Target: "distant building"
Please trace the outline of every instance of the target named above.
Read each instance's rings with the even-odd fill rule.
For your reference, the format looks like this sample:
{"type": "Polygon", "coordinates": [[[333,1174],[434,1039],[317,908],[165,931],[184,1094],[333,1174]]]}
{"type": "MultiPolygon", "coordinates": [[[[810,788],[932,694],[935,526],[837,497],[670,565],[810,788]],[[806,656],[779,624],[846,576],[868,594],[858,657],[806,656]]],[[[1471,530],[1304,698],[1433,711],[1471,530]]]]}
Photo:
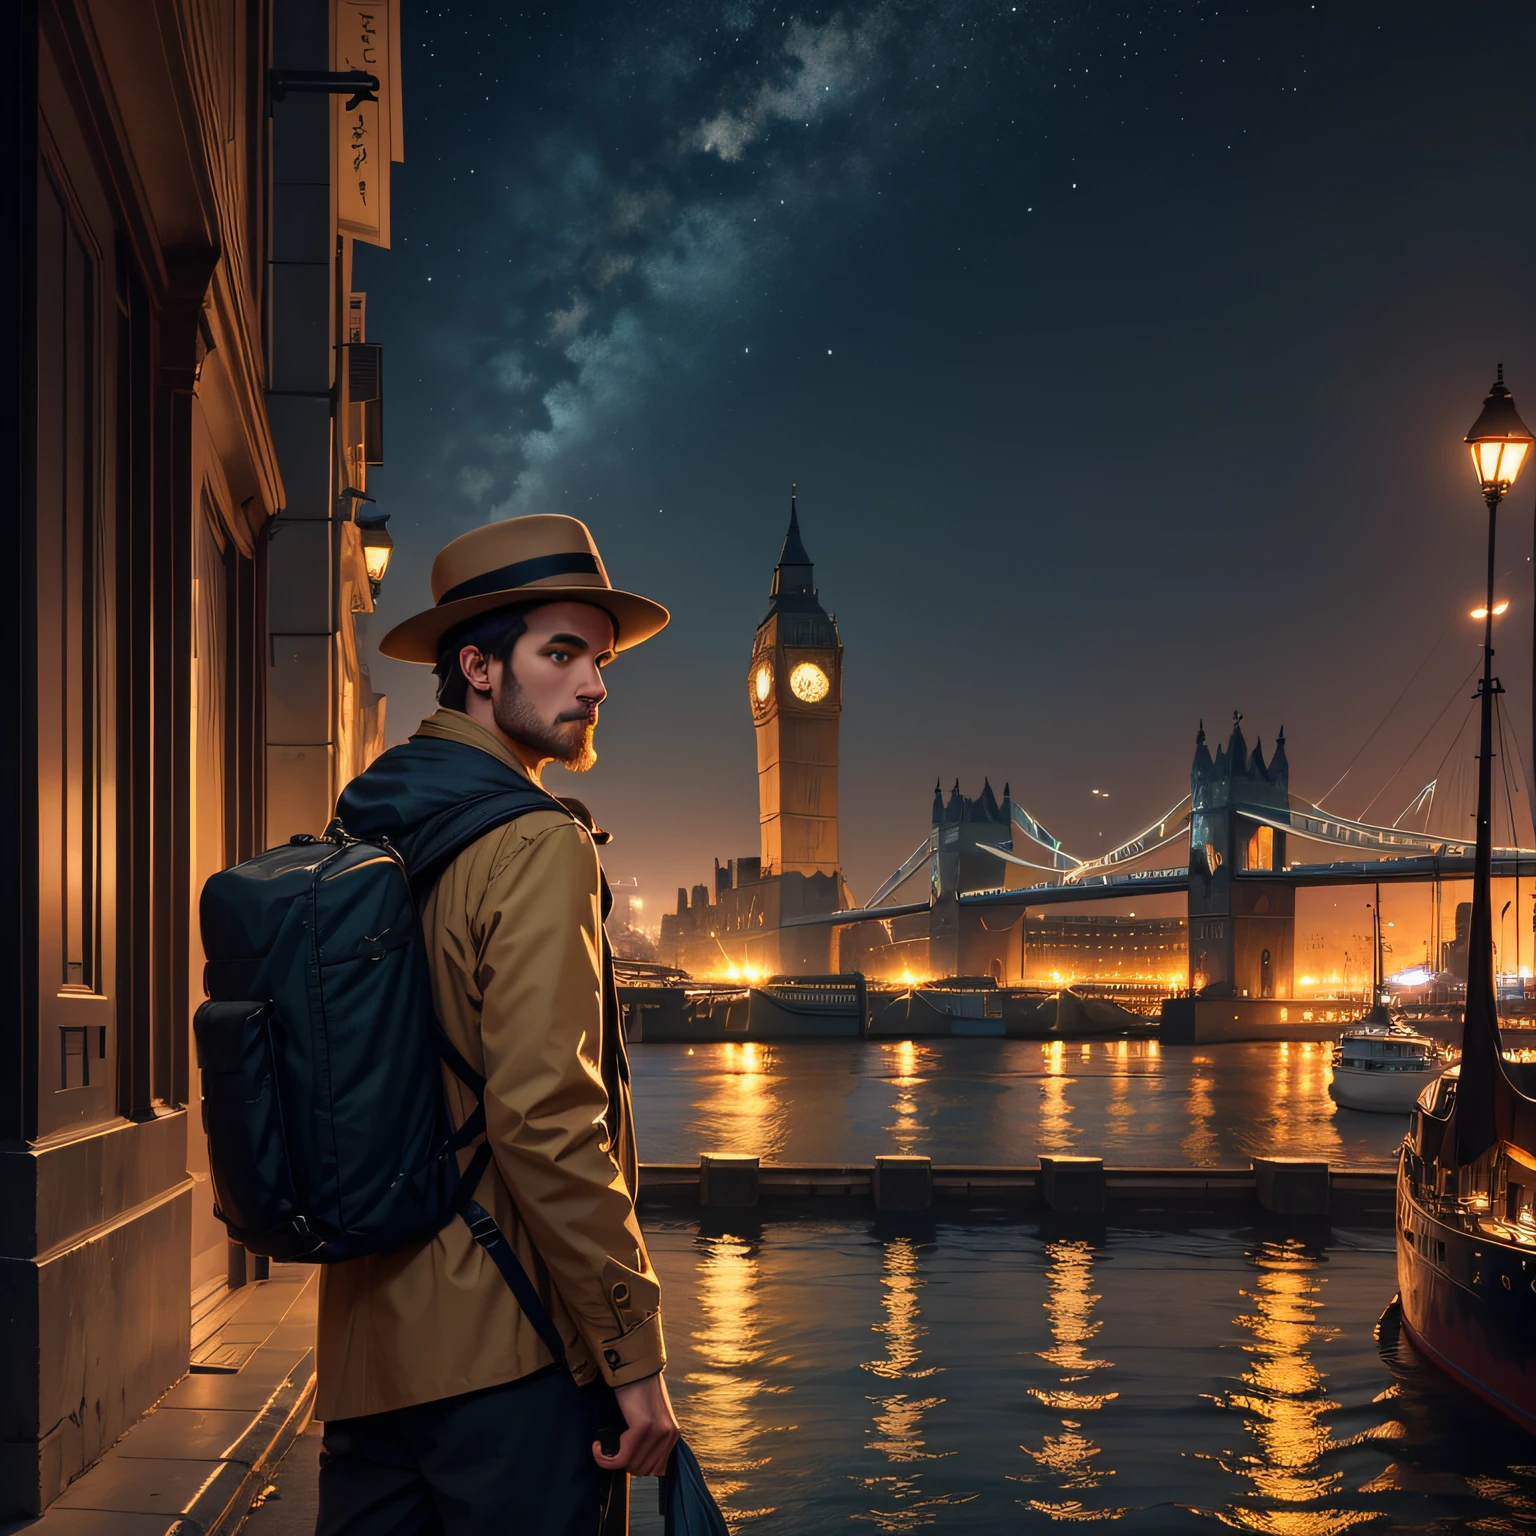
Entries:
{"type": "Polygon", "coordinates": [[[679,889],[677,911],[663,916],[659,950],[662,960],[700,974],[729,972],[824,974],[833,968],[833,929],[824,925],[794,927],[794,919],[842,910],[850,905],[838,855],[838,732],[841,703],[842,646],[834,617],[822,607],[798,524],[797,499],[792,490],[790,523],[772,582],[768,613],[756,631],[748,677],[749,700],[757,739],[761,843],[759,856],[716,865],[715,886],[695,885],[691,894],[679,889]]]}
{"type": "Polygon", "coordinates": [[[1027,916],[1018,930],[1021,947],[1020,980],[1029,985],[1054,985],[1082,982],[1141,981],[1166,984],[1171,990],[1184,986],[1187,961],[1187,920],[1181,917],[1145,918],[1127,916],[1046,914],[1027,916]]]}

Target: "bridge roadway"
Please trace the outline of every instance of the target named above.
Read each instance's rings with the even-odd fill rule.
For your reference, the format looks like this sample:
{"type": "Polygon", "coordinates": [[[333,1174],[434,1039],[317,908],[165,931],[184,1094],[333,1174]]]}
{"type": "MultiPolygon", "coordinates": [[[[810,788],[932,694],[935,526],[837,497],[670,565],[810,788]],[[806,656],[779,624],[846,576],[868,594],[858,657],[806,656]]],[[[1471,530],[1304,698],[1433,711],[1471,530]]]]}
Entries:
{"type": "MultiPolygon", "coordinates": [[[[1292,865],[1272,871],[1233,871],[1234,882],[1288,883],[1300,887],[1471,879],[1475,869],[1472,856],[1424,856],[1292,865]]],[[[1062,903],[1157,894],[1187,893],[1193,876],[1185,869],[1172,869],[1117,876],[1091,877],[1068,883],[961,894],[958,899],[962,906],[1054,905],[1062,903]]],[[[1492,873],[1495,879],[1536,878],[1536,852],[1512,850],[1494,857],[1492,873]]]]}
{"type": "MultiPolygon", "coordinates": [[[[1289,883],[1301,887],[1471,879],[1475,868],[1472,856],[1422,856],[1295,865],[1272,871],[1234,871],[1235,882],[1289,883]]],[[[962,893],[957,897],[960,907],[1034,907],[1188,892],[1192,877],[1188,869],[1176,868],[1108,876],[1088,876],[1074,882],[962,893]]],[[[836,912],[789,920],[784,926],[828,926],[889,919],[933,910],[931,900],[836,912]]],[[[1492,871],[1495,879],[1536,879],[1536,852],[1508,850],[1495,852],[1492,871]]]]}

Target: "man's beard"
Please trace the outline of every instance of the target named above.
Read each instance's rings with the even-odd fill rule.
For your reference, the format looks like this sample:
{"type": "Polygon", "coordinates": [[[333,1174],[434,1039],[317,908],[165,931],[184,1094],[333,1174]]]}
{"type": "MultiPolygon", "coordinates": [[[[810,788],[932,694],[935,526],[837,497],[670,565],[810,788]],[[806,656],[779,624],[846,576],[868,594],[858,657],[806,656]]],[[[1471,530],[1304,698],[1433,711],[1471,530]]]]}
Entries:
{"type": "Polygon", "coordinates": [[[493,697],[493,712],[496,725],[505,735],[525,748],[558,762],[570,772],[585,773],[594,766],[597,756],[593,743],[594,725],[589,723],[586,711],[561,713],[553,724],[542,720],[506,667],[502,689],[493,697]]]}

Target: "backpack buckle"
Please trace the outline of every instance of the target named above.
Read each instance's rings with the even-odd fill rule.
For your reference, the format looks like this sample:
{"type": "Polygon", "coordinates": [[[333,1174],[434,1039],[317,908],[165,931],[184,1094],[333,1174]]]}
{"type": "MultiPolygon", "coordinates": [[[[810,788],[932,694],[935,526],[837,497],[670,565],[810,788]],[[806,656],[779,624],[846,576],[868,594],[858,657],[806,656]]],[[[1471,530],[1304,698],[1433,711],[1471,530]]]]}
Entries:
{"type": "Polygon", "coordinates": [[[485,1209],[476,1203],[473,1207],[475,1213],[472,1217],[466,1210],[465,1216],[471,1235],[480,1246],[489,1249],[493,1243],[502,1240],[502,1235],[493,1218],[485,1209]]]}

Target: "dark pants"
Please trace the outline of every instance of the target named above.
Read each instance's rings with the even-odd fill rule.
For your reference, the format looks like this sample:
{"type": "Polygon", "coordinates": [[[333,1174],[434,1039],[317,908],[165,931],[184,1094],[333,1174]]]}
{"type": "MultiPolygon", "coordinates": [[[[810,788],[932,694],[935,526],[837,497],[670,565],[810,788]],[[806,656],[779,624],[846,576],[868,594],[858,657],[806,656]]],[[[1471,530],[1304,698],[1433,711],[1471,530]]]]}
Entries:
{"type": "Polygon", "coordinates": [[[589,1405],[566,1371],[553,1368],[513,1383],[398,1410],[326,1423],[320,1460],[318,1536],[560,1536],[590,1536],[627,1529],[627,1479],[606,1474],[593,1461],[589,1405]]]}

